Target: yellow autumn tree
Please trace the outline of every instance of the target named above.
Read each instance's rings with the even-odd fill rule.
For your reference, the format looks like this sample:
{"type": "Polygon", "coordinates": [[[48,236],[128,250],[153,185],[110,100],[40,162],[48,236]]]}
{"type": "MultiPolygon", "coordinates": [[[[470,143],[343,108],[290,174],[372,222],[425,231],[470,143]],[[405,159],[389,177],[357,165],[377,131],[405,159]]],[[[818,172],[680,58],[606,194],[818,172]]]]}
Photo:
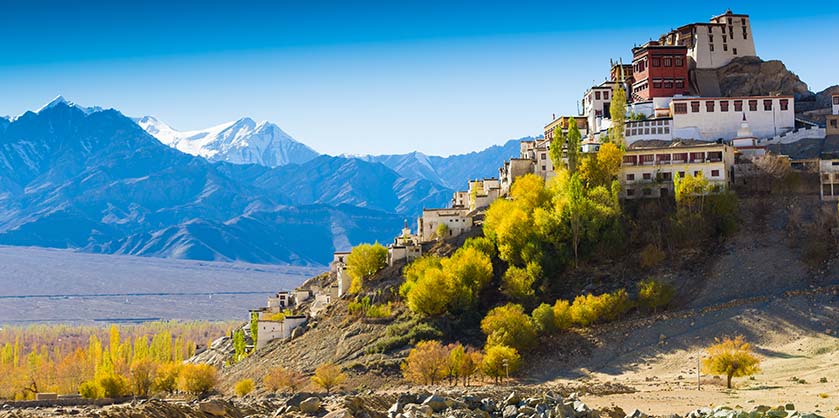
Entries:
{"type": "Polygon", "coordinates": [[[491,309],[481,322],[481,329],[487,337],[487,347],[498,345],[512,347],[518,350],[525,350],[531,348],[535,344],[537,336],[536,329],[531,319],[524,311],[523,306],[516,304],[508,304],[491,309]]]}
{"type": "Polygon", "coordinates": [[[727,337],[721,341],[718,338],[717,343],[707,348],[708,357],[702,360],[703,372],[714,375],[722,375],[726,376],[727,388],[732,389],[732,378],[748,376],[758,373],[760,371],[759,367],[760,359],[751,353],[751,345],[746,342],[744,336],[738,336],[734,338],[727,337]]]}
{"type": "Polygon", "coordinates": [[[409,352],[408,356],[401,366],[404,378],[413,383],[423,385],[433,385],[447,376],[447,363],[449,359],[449,351],[438,341],[430,341],[421,341],[409,352]]]}
{"type": "Polygon", "coordinates": [[[521,358],[517,350],[514,348],[502,345],[497,345],[487,348],[486,353],[483,357],[482,362],[482,369],[485,375],[494,378],[497,382],[508,376],[513,374],[519,369],[521,362],[521,358]]]}
{"type": "Polygon", "coordinates": [[[318,367],[315,371],[312,381],[315,385],[325,390],[328,395],[331,391],[331,390],[341,385],[348,377],[342,372],[340,367],[331,363],[326,363],[318,367]]]}
{"type": "Polygon", "coordinates": [[[360,292],[362,289],[364,281],[369,279],[375,274],[387,265],[387,249],[377,242],[373,244],[361,244],[353,248],[351,252],[347,257],[347,272],[350,276],[352,280],[349,293],[354,294],[360,292]]]}

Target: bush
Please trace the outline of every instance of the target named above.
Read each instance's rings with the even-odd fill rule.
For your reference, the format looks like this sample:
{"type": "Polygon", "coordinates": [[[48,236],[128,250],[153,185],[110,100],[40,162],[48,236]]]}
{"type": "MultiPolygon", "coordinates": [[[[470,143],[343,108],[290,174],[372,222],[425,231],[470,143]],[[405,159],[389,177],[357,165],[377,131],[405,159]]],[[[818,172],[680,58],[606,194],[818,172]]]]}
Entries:
{"type": "Polygon", "coordinates": [[[298,391],[305,383],[305,377],[299,372],[294,370],[290,370],[283,367],[277,367],[270,370],[263,378],[263,384],[268,390],[276,392],[276,391],[285,390],[294,393],[298,391]]]}
{"type": "Polygon", "coordinates": [[[177,387],[179,374],[183,365],[178,363],[165,363],[158,366],[155,380],[153,386],[156,391],[168,393],[174,392],[177,387]]]}
{"type": "Polygon", "coordinates": [[[392,314],[392,306],[390,302],[386,304],[378,304],[370,306],[365,313],[366,318],[390,318],[392,314]]]}
{"type": "Polygon", "coordinates": [[[484,374],[490,377],[494,377],[496,382],[507,376],[515,373],[520,366],[521,358],[517,350],[511,347],[501,345],[497,345],[488,348],[483,358],[482,367],[484,374]]]}
{"type": "Polygon", "coordinates": [[[570,303],[566,300],[558,299],[553,307],[553,316],[554,320],[555,328],[561,330],[569,329],[572,325],[571,307],[570,303]]]}
{"type": "Polygon", "coordinates": [[[340,386],[345,381],[347,377],[336,364],[327,363],[320,366],[316,369],[312,381],[315,385],[325,390],[328,395],[333,388],[340,386]]]}
{"type": "Polygon", "coordinates": [[[513,266],[510,266],[502,278],[502,293],[511,299],[522,303],[526,303],[534,297],[535,293],[533,288],[534,278],[529,275],[527,270],[513,266]]]}
{"type": "Polygon", "coordinates": [[[102,397],[102,392],[100,387],[93,381],[86,381],[81,383],[78,390],[81,397],[88,399],[97,399],[102,397]]]}
{"type": "Polygon", "coordinates": [[[388,327],[385,332],[385,337],[367,350],[368,353],[380,353],[387,352],[394,349],[416,344],[420,341],[427,340],[433,340],[442,338],[443,334],[440,330],[427,323],[423,322],[409,321],[411,322],[397,323],[388,327]]]}
{"type": "Polygon", "coordinates": [[[551,333],[556,330],[556,322],[554,316],[554,311],[553,306],[543,303],[531,312],[531,316],[536,327],[539,332],[544,334],[551,333]]]}
{"type": "Polygon", "coordinates": [[[97,384],[101,390],[101,395],[106,398],[117,398],[125,396],[130,392],[128,382],[124,377],[117,375],[112,375],[110,376],[106,376],[98,379],[97,384]]]}
{"type": "Polygon", "coordinates": [[[517,350],[525,350],[533,347],[536,341],[536,331],[533,323],[528,315],[524,313],[523,306],[515,304],[509,304],[498,307],[492,309],[481,322],[481,329],[487,337],[487,346],[492,346],[499,345],[511,347],[517,350]]]}
{"type": "Polygon", "coordinates": [[[600,321],[617,319],[632,307],[627,293],[623,288],[612,293],[602,294],[597,296],[590,294],[577,296],[570,308],[570,314],[572,323],[581,326],[587,326],[600,321]]]}
{"type": "Polygon", "coordinates": [[[213,389],[217,383],[217,372],[215,368],[206,364],[186,364],[181,367],[178,379],[178,387],[181,391],[195,395],[205,394],[213,389]]]}
{"type": "Polygon", "coordinates": [[[650,269],[655,267],[659,265],[666,257],[665,253],[656,246],[652,244],[648,244],[648,245],[644,247],[640,253],[640,266],[646,269],[650,269]]]}
{"type": "Polygon", "coordinates": [[[672,300],[675,294],[675,287],[668,283],[655,279],[649,278],[639,282],[639,292],[638,299],[641,306],[656,313],[659,308],[667,306],[672,300]]]}
{"type": "Polygon", "coordinates": [[[152,360],[148,358],[143,358],[133,362],[130,369],[131,379],[130,381],[132,390],[135,395],[143,397],[147,396],[153,385],[155,380],[156,366],[152,360]]]}
{"type": "Polygon", "coordinates": [[[412,383],[419,384],[433,385],[440,380],[446,377],[447,373],[446,367],[450,352],[437,341],[421,341],[409,352],[408,356],[401,366],[404,378],[412,383]]]}
{"type": "Polygon", "coordinates": [[[725,375],[727,378],[727,387],[731,390],[731,382],[733,377],[738,377],[749,376],[759,372],[759,367],[760,360],[751,353],[751,347],[741,335],[733,339],[727,338],[707,348],[708,357],[702,360],[703,371],[709,374],[718,375],[725,375]]]}
{"type": "Polygon", "coordinates": [[[244,379],[237,382],[234,387],[235,392],[239,397],[243,397],[253,391],[255,387],[254,380],[247,378],[249,379],[244,379]]]}

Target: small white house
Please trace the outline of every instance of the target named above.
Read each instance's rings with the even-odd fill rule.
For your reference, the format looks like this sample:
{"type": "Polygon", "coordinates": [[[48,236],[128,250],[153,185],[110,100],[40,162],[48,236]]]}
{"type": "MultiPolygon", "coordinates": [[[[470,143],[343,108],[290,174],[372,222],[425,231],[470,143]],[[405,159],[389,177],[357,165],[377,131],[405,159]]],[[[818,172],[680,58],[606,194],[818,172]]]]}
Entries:
{"type": "Polygon", "coordinates": [[[294,316],[286,316],[283,320],[277,321],[260,319],[257,321],[258,329],[256,348],[258,350],[265,347],[270,342],[277,339],[289,339],[293,330],[301,325],[305,324],[307,318],[303,315],[296,315],[294,316]]]}

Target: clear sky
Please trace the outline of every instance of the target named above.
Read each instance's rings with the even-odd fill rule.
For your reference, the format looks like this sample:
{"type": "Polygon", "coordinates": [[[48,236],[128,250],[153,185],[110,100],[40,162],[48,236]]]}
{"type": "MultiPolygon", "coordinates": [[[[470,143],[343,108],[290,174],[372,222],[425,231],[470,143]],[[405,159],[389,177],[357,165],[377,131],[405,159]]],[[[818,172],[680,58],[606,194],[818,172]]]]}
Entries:
{"type": "Polygon", "coordinates": [[[324,153],[401,153],[415,150],[438,155],[467,152],[527,135],[538,135],[553,113],[575,113],[584,89],[608,76],[609,58],[630,61],[632,47],[680,25],[705,20],[728,9],[751,15],[757,51],[763,59],[781,59],[816,92],[839,82],[839,54],[835,53],[839,27],[839,3],[835,0],[782,1],[672,2],[650,2],[634,11],[632,2],[604,0],[595,2],[525,1],[298,1],[37,1],[0,0],[0,114],[16,115],[39,107],[60,93],[76,103],[115,108],[130,116],[154,115],[180,130],[203,128],[244,116],[275,122],[297,139],[324,153]]]}

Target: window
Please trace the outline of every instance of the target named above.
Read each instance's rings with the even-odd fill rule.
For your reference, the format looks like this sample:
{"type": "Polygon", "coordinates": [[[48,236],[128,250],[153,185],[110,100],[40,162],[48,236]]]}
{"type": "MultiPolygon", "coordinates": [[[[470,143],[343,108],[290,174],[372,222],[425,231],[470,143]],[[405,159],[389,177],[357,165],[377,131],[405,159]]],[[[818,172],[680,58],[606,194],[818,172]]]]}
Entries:
{"type": "Polygon", "coordinates": [[[664,67],[671,67],[672,65],[672,58],[671,57],[667,57],[663,58],[664,67]]]}
{"type": "Polygon", "coordinates": [[[652,60],[652,67],[659,67],[661,66],[661,62],[660,58],[656,57],[653,57],[652,60]]]}
{"type": "Polygon", "coordinates": [[[644,133],[645,135],[649,135],[650,133],[650,128],[648,127],[646,128],[644,128],[644,133]]]}
{"type": "Polygon", "coordinates": [[[674,106],[674,113],[677,114],[686,114],[687,112],[687,104],[685,103],[675,103],[674,106]]]}
{"type": "Polygon", "coordinates": [[[734,110],[737,112],[741,112],[743,109],[743,104],[742,100],[735,100],[734,103],[734,110]]]}
{"type": "Polygon", "coordinates": [[[743,27],[743,40],[748,39],[747,32],[745,27],[743,27]]]}
{"type": "Polygon", "coordinates": [[[752,111],[752,112],[757,111],[757,100],[749,100],[749,110],[752,111]]]}
{"type": "Polygon", "coordinates": [[[676,161],[683,162],[687,160],[687,153],[675,153],[677,154],[673,154],[673,160],[676,161]]]}
{"type": "Polygon", "coordinates": [[[661,88],[662,86],[662,80],[660,79],[654,79],[653,82],[653,87],[656,88],[661,88]]]}
{"type": "Polygon", "coordinates": [[[764,110],[767,111],[772,111],[772,105],[773,101],[770,99],[766,99],[768,100],[764,100],[764,110]]]}
{"type": "Polygon", "coordinates": [[[733,55],[738,55],[737,48],[733,48],[733,55]]]}
{"type": "Polygon", "coordinates": [[[662,172],[661,175],[662,180],[672,180],[672,173],[668,172],[662,172]]]}
{"type": "Polygon", "coordinates": [[[728,112],[729,108],[729,102],[727,101],[721,101],[720,104],[720,111],[723,112],[728,112]]]}
{"type": "Polygon", "coordinates": [[[714,177],[718,177],[719,175],[719,170],[712,170],[711,172],[711,176],[714,177]]]}
{"type": "Polygon", "coordinates": [[[784,111],[788,110],[788,99],[781,99],[780,102],[780,110],[784,111]]]}
{"type": "Polygon", "coordinates": [[[603,98],[604,100],[608,100],[609,98],[609,93],[610,92],[607,91],[603,92],[603,98]]]}
{"type": "Polygon", "coordinates": [[[712,113],[713,111],[714,113],[715,103],[714,101],[706,101],[706,112],[712,113]]]}
{"type": "Polygon", "coordinates": [[[695,153],[690,153],[690,161],[693,162],[703,162],[705,157],[703,152],[693,152],[695,153]]]}
{"type": "Polygon", "coordinates": [[[672,89],[673,87],[673,80],[667,79],[669,80],[665,80],[663,85],[665,89],[672,89]]]}
{"type": "Polygon", "coordinates": [[[698,101],[695,101],[691,102],[691,112],[694,113],[698,113],[700,109],[700,102],[698,101]]]}
{"type": "Polygon", "coordinates": [[[726,43],[727,42],[727,38],[725,34],[724,35],[723,33],[722,38],[723,43],[726,43]]]}
{"type": "Polygon", "coordinates": [[[595,98],[596,100],[600,100],[601,98],[601,94],[598,90],[596,93],[595,91],[595,98]]]}
{"type": "Polygon", "coordinates": [[[541,168],[542,171],[546,171],[546,165],[542,165],[541,168]]]}
{"type": "Polygon", "coordinates": [[[714,42],[714,38],[713,35],[709,35],[709,43],[713,43],[714,42]]]}
{"type": "Polygon", "coordinates": [[[627,174],[626,177],[627,181],[634,181],[635,179],[635,174],[627,174]]]}
{"type": "Polygon", "coordinates": [[[543,160],[546,160],[547,154],[545,153],[541,153],[540,157],[542,161],[543,160]]]}
{"type": "Polygon", "coordinates": [[[642,176],[644,180],[650,180],[651,178],[651,173],[643,173],[643,176],[642,176]]]}
{"type": "Polygon", "coordinates": [[[685,177],[685,173],[684,171],[680,171],[678,174],[678,175],[680,178],[684,178],[685,177]]]}
{"type": "Polygon", "coordinates": [[[710,44],[709,47],[710,51],[713,52],[714,52],[714,44],[710,44]]]}
{"type": "Polygon", "coordinates": [[[835,105],[839,105],[839,95],[831,97],[833,98],[833,104],[835,105]]]}
{"type": "Polygon", "coordinates": [[[695,171],[694,170],[693,175],[694,177],[698,177],[701,176],[701,171],[697,171],[699,170],[695,171]]]}
{"type": "Polygon", "coordinates": [[[723,49],[724,51],[728,51],[728,47],[727,44],[724,43],[723,45],[723,49]]]}
{"type": "Polygon", "coordinates": [[[675,80],[675,87],[678,89],[683,89],[684,87],[684,80],[682,79],[679,79],[675,80]]]}
{"type": "Polygon", "coordinates": [[[831,121],[830,119],[830,124],[831,128],[839,128],[839,119],[832,119],[831,121]]]}
{"type": "Polygon", "coordinates": [[[680,57],[676,57],[675,60],[675,67],[682,67],[683,65],[683,59],[680,57]]]}
{"type": "Polygon", "coordinates": [[[626,195],[629,196],[634,196],[634,194],[635,190],[633,189],[627,189],[626,191],[626,195]]]}

